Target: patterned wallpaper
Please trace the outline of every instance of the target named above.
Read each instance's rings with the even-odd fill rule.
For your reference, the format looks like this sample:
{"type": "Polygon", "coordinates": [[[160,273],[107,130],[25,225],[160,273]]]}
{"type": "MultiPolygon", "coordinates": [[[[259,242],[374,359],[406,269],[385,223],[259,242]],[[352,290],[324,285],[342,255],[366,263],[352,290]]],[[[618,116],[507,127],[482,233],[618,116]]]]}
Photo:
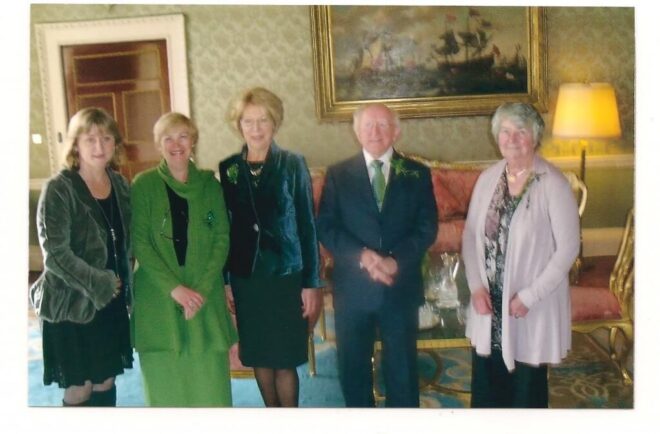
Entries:
{"type": "MultiPolygon", "coordinates": [[[[32,4],[31,9],[32,23],[70,21],[181,13],[185,15],[192,114],[201,129],[197,155],[200,166],[216,169],[218,161],[238,149],[241,142],[223,120],[229,99],[243,88],[255,85],[268,87],[283,98],[285,105],[285,121],[276,138],[281,145],[304,154],[310,166],[326,165],[348,156],[357,149],[349,123],[319,123],[315,113],[309,10],[306,6],[110,5],[64,5],[32,4]]],[[[633,153],[634,144],[634,8],[575,8],[555,7],[547,9],[549,113],[544,115],[549,126],[559,83],[571,81],[607,81],[613,84],[617,92],[624,137],[618,142],[598,144],[590,153],[633,153]]],[[[404,120],[400,149],[429,157],[450,161],[495,159],[497,154],[488,132],[488,116],[404,120]]],[[[32,26],[31,57],[30,132],[46,135],[38,63],[32,26]]],[[[49,177],[49,171],[46,145],[30,145],[30,177],[35,178],[49,177]]],[[[554,140],[547,137],[543,152],[548,155],[567,155],[554,140]]]]}
{"type": "MultiPolygon", "coordinates": [[[[554,112],[559,85],[565,82],[610,82],[615,89],[619,111],[623,138],[619,141],[602,142],[590,144],[589,155],[606,154],[632,153],[634,149],[635,137],[634,138],[635,42],[634,8],[547,8],[548,46],[548,69],[549,111],[554,112]]],[[[562,143],[548,139],[545,144],[545,152],[550,155],[565,155],[559,148],[562,143]]],[[[546,117],[546,122],[551,121],[550,117],[546,117]]]]}

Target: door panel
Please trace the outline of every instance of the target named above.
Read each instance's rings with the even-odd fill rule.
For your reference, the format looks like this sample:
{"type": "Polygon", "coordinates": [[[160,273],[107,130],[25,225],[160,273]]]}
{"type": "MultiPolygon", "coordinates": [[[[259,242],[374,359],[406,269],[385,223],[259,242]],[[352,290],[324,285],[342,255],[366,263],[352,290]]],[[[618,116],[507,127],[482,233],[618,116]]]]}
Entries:
{"type": "Polygon", "coordinates": [[[160,156],[153,143],[152,128],[157,119],[164,113],[171,111],[171,107],[166,44],[166,40],[157,40],[65,46],[62,48],[67,100],[67,110],[69,118],[82,108],[94,106],[103,108],[113,115],[119,126],[124,141],[127,157],[121,171],[130,180],[134,175],[147,168],[156,165],[160,156]]]}
{"type": "Polygon", "coordinates": [[[160,155],[155,146],[153,140],[153,125],[163,112],[162,110],[163,104],[161,93],[157,90],[146,91],[131,91],[123,93],[124,122],[125,128],[125,141],[132,144],[131,150],[134,154],[134,160],[143,162],[152,161],[159,161],[160,155]],[[143,121],[143,119],[148,119],[152,121],[143,121]]]}
{"type": "Polygon", "coordinates": [[[110,114],[116,119],[117,115],[116,112],[115,93],[104,93],[102,94],[94,94],[80,95],[77,97],[78,101],[77,106],[81,108],[86,107],[97,107],[102,108],[110,114]]]}

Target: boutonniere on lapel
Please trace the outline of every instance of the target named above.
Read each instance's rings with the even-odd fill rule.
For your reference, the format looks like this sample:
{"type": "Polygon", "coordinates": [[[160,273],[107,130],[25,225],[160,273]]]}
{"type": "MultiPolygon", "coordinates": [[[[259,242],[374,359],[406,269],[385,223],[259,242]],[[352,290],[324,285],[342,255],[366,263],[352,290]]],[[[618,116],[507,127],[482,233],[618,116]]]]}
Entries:
{"type": "Polygon", "coordinates": [[[232,184],[236,185],[238,180],[239,171],[239,167],[237,163],[235,163],[229,167],[226,171],[227,178],[232,184]]]}
{"type": "Polygon", "coordinates": [[[419,178],[419,171],[406,167],[406,163],[405,160],[397,158],[393,158],[390,163],[393,170],[396,176],[409,177],[419,178]]]}
{"type": "Polygon", "coordinates": [[[532,172],[530,175],[530,184],[531,182],[531,181],[536,182],[538,182],[544,174],[545,173],[537,173],[533,171],[532,172]]]}
{"type": "Polygon", "coordinates": [[[210,228],[212,227],[215,220],[215,217],[213,212],[211,211],[209,211],[206,216],[204,220],[204,223],[210,228]]]}

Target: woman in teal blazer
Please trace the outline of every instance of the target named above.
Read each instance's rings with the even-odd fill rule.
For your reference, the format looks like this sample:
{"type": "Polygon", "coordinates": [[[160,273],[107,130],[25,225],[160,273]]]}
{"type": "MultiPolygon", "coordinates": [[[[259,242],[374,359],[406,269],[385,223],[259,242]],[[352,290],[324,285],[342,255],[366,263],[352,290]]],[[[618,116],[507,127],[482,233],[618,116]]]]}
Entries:
{"type": "Polygon", "coordinates": [[[158,166],[137,176],[131,188],[131,202],[133,209],[132,229],[134,236],[134,251],[137,263],[134,275],[134,309],[131,322],[134,347],[139,352],[147,403],[152,406],[203,407],[232,405],[228,350],[237,338],[225,301],[222,271],[229,249],[229,227],[222,191],[212,171],[200,170],[190,159],[198,136],[196,126],[190,119],[178,113],[169,113],[162,116],[154,126],[154,137],[163,158],[158,166]]]}
{"type": "Polygon", "coordinates": [[[219,170],[231,222],[231,249],[227,268],[230,284],[226,289],[231,309],[235,307],[239,337],[239,356],[244,366],[252,366],[265,406],[298,406],[299,382],[296,367],[307,361],[307,338],[319,315],[322,301],[321,282],[319,275],[319,250],[314,221],[311,178],[303,157],[276,145],[274,135],[283,121],[283,105],[278,96],[263,88],[253,88],[242,93],[230,107],[229,120],[245,141],[241,151],[220,162],[219,170]]]}

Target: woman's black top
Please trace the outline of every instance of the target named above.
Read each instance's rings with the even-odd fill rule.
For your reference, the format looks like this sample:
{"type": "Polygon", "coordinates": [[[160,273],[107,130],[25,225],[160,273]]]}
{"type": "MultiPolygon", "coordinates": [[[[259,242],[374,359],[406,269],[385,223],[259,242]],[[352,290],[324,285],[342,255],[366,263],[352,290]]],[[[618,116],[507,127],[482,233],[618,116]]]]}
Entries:
{"type": "Polygon", "coordinates": [[[189,212],[187,200],[179,196],[166,184],[171,213],[172,223],[172,239],[177,258],[178,264],[181,266],[185,265],[185,261],[188,241],[187,233],[189,212]]]}

